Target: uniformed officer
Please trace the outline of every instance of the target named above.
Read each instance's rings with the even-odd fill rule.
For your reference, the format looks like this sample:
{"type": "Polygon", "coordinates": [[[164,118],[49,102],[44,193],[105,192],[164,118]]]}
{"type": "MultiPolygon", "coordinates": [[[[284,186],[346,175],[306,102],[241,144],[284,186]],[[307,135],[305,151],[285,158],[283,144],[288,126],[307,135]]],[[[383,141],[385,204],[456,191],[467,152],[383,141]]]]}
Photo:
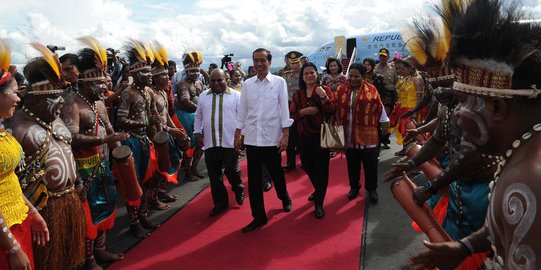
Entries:
{"type": "MultiPolygon", "coordinates": [[[[300,70],[302,65],[301,60],[303,54],[297,51],[289,51],[285,56],[289,70],[284,72],[282,76],[286,81],[288,89],[288,98],[290,104],[294,93],[299,89],[299,84],[300,70]]],[[[297,136],[298,138],[296,123],[293,123],[289,130],[289,143],[286,151],[287,161],[286,165],[282,167],[285,171],[289,171],[295,169],[296,158],[297,136]]]]}

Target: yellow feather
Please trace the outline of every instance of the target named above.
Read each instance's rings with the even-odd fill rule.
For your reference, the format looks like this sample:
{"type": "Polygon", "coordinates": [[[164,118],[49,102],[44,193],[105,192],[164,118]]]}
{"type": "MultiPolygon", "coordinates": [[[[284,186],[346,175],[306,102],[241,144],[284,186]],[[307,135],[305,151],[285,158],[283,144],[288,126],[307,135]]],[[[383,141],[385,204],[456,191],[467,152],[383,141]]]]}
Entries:
{"type": "Polygon", "coordinates": [[[50,66],[53,70],[57,76],[59,80],[63,77],[61,77],[60,68],[60,64],[57,59],[54,53],[50,51],[47,47],[40,43],[34,41],[29,44],[43,55],[42,56],[50,66]]]}
{"type": "Polygon", "coordinates": [[[2,39],[0,39],[0,69],[6,70],[7,71],[8,70],[10,66],[10,62],[11,54],[9,46],[6,40],[2,39]]]}
{"type": "Polygon", "coordinates": [[[166,51],[164,47],[162,45],[159,49],[159,52],[165,64],[167,64],[169,60],[168,61],[168,56],[166,51]]]}
{"type": "Polygon", "coordinates": [[[410,45],[408,45],[408,49],[411,53],[413,58],[421,65],[425,65],[428,59],[428,55],[426,53],[424,49],[424,46],[420,43],[420,39],[418,38],[414,38],[410,45]]]}
{"type": "Polygon", "coordinates": [[[446,39],[445,33],[441,32],[445,30],[440,28],[437,32],[438,34],[437,38],[434,43],[435,43],[436,49],[434,54],[434,58],[438,60],[443,61],[447,56],[449,50],[450,44],[450,40],[446,39]]]}
{"type": "Polygon", "coordinates": [[[96,54],[102,66],[101,68],[105,68],[107,65],[107,55],[106,51],[99,41],[95,38],[91,36],[85,36],[77,39],[78,40],[90,47],[96,54]]]}
{"type": "Polygon", "coordinates": [[[144,48],[146,53],[146,57],[148,57],[149,58],[151,63],[154,62],[155,57],[152,49],[150,45],[146,43],[144,43],[144,48]]]}
{"type": "Polygon", "coordinates": [[[160,54],[156,48],[154,46],[152,49],[156,60],[159,62],[162,67],[164,64],[163,60],[160,54]]]}
{"type": "Polygon", "coordinates": [[[406,42],[406,46],[407,50],[411,53],[413,58],[421,65],[424,65],[427,61],[428,57],[424,49],[424,44],[421,38],[417,37],[414,30],[411,28],[404,28],[401,30],[401,34],[403,38],[406,42]]]}
{"type": "Polygon", "coordinates": [[[154,47],[157,51],[157,55],[158,53],[163,62],[162,65],[166,65],[168,62],[168,58],[167,53],[163,45],[156,41],[154,43],[154,47]]]}
{"type": "Polygon", "coordinates": [[[133,47],[137,52],[137,57],[139,61],[146,63],[146,55],[144,46],[141,42],[130,38],[129,41],[128,41],[132,48],[133,47]]]}

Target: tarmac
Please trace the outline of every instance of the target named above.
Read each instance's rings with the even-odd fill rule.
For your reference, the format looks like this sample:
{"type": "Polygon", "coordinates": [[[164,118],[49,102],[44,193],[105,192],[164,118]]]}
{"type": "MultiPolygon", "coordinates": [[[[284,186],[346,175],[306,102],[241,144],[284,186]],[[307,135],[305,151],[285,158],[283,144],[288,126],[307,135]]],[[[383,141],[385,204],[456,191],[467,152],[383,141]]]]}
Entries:
{"type": "MultiPolygon", "coordinates": [[[[402,148],[392,143],[391,149],[381,151],[378,172],[378,187],[379,201],[376,205],[368,203],[365,212],[365,219],[361,244],[360,264],[358,269],[365,270],[409,269],[408,258],[424,249],[422,242],[427,237],[414,231],[411,226],[411,220],[396,201],[390,190],[390,183],[383,183],[383,174],[390,168],[392,163],[399,159],[393,154],[402,148]]],[[[179,179],[179,184],[170,189],[169,193],[178,195],[180,200],[169,204],[170,208],[163,211],[154,211],[150,213],[152,220],[163,224],[173,215],[177,213],[202,191],[209,186],[204,157],[199,164],[198,169],[206,177],[194,182],[187,182],[183,180],[182,175],[179,179]]],[[[116,252],[126,252],[140,241],[131,235],[128,230],[128,220],[123,201],[119,197],[117,211],[117,220],[114,228],[108,235],[107,244],[108,250],[116,252]]],[[[424,176],[421,174],[413,179],[418,183],[424,182],[424,176]]],[[[212,207],[211,202],[209,202],[209,211],[212,207]]],[[[188,230],[190,228],[178,228],[188,230]]],[[[394,141],[393,136],[390,141],[394,141]]],[[[345,163],[345,155],[343,158],[345,163]]]]}

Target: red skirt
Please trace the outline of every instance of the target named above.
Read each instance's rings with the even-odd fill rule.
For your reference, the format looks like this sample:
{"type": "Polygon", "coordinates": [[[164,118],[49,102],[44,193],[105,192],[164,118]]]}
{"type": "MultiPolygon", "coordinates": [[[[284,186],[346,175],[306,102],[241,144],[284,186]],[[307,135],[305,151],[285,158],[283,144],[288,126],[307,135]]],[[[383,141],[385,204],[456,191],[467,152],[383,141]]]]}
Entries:
{"type": "MultiPolygon", "coordinates": [[[[21,248],[27,256],[30,262],[31,268],[34,269],[34,265],[33,254],[31,233],[30,224],[28,217],[20,224],[11,225],[10,230],[14,237],[18,242],[21,248]]],[[[0,269],[4,270],[10,269],[9,258],[8,250],[4,248],[0,247],[0,269]]]]}

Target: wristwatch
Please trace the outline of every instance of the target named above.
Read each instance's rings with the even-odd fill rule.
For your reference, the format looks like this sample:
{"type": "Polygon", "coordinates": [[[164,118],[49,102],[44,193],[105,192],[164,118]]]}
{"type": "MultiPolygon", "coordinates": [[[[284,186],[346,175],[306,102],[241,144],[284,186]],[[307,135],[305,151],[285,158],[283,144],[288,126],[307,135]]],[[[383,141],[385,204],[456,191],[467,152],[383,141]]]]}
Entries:
{"type": "Polygon", "coordinates": [[[426,180],[428,181],[424,182],[423,186],[425,191],[431,193],[431,194],[435,194],[439,191],[437,190],[432,186],[432,182],[430,180],[426,180]]]}

